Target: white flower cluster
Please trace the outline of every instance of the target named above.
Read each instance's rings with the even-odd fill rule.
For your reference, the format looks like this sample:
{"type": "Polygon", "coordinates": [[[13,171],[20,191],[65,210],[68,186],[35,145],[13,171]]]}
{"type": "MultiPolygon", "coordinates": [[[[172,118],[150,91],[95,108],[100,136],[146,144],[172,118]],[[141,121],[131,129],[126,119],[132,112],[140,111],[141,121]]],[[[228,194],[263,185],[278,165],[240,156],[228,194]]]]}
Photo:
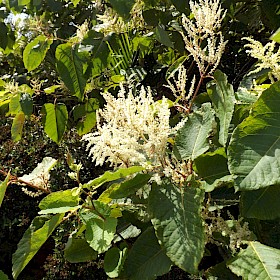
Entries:
{"type": "Polygon", "coordinates": [[[190,19],[185,15],[182,16],[182,24],[187,33],[182,33],[186,48],[194,58],[202,75],[208,74],[212,74],[215,70],[219,63],[225,47],[223,35],[217,30],[221,27],[221,23],[226,14],[221,7],[219,0],[200,0],[197,2],[190,1],[190,6],[194,21],[190,19]]]}
{"type": "Polygon", "coordinates": [[[109,93],[104,93],[103,96],[106,102],[105,109],[97,111],[97,131],[84,136],[82,139],[88,141],[87,149],[90,151],[90,154],[97,165],[101,165],[105,162],[109,162],[115,166],[124,166],[141,165],[146,167],[151,166],[162,166],[162,162],[165,155],[165,151],[169,137],[175,130],[170,127],[169,122],[170,113],[168,101],[165,97],[160,101],[155,102],[152,96],[151,90],[143,87],[134,97],[132,89],[128,89],[128,94],[122,84],[117,99],[109,93]]]}
{"type": "Polygon", "coordinates": [[[253,39],[248,37],[244,37],[243,39],[244,39],[250,42],[251,43],[246,44],[245,47],[251,48],[245,52],[249,53],[252,57],[258,59],[257,65],[257,68],[251,72],[249,73],[257,73],[263,69],[271,69],[271,73],[276,80],[280,80],[280,49],[279,47],[277,51],[273,50],[275,49],[275,44],[277,44],[273,41],[268,43],[264,46],[263,47],[262,43],[253,39]]]}

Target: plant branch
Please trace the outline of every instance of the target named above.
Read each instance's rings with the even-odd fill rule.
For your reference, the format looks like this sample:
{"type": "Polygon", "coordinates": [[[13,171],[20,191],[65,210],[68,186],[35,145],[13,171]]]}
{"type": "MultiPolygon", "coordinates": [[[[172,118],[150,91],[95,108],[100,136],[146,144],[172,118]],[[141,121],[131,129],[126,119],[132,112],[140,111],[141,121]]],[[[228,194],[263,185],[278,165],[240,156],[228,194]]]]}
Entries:
{"type": "MultiPolygon", "coordinates": [[[[49,189],[38,186],[35,185],[31,183],[18,178],[17,176],[10,174],[10,182],[16,183],[17,185],[17,183],[24,184],[38,191],[41,191],[48,194],[52,192],[49,189]]],[[[9,173],[5,171],[0,169],[0,174],[4,174],[2,175],[7,176],[8,174],[9,173]]]]}

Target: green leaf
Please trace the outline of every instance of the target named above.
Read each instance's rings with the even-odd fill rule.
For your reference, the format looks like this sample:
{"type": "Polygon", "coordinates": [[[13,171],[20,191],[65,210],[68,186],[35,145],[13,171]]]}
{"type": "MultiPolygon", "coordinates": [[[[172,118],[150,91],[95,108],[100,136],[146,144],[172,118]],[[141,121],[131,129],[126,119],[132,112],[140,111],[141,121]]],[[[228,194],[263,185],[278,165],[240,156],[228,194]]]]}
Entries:
{"type": "Polygon", "coordinates": [[[8,44],[8,28],[5,24],[4,22],[0,22],[0,39],[1,37],[0,43],[0,47],[4,50],[5,50],[8,44]]]}
{"type": "Polygon", "coordinates": [[[228,83],[226,75],[220,71],[216,69],[214,76],[215,82],[210,84],[207,89],[207,91],[213,103],[216,114],[219,120],[219,143],[224,147],[227,143],[229,126],[231,121],[234,110],[235,99],[234,92],[232,85],[228,83]]]}
{"type": "Polygon", "coordinates": [[[10,176],[9,172],[8,174],[3,182],[0,181],[0,208],[1,206],[5,195],[6,189],[7,189],[10,176]]]}
{"type": "Polygon", "coordinates": [[[96,122],[96,111],[99,107],[99,103],[97,99],[95,98],[90,98],[85,104],[81,104],[76,106],[73,112],[75,121],[79,119],[80,119],[76,126],[77,130],[77,131],[80,136],[90,132],[93,127],[95,126],[96,122]]]}
{"type": "Polygon", "coordinates": [[[154,279],[158,276],[165,274],[170,270],[172,263],[168,257],[166,256],[165,251],[159,244],[152,227],[149,227],[136,241],[133,246],[128,255],[127,259],[125,263],[124,272],[128,279],[133,280],[154,279]]]}
{"type": "Polygon", "coordinates": [[[186,271],[193,274],[197,273],[199,261],[200,263],[202,256],[203,258],[205,238],[203,222],[201,215],[201,207],[204,196],[204,192],[196,186],[196,187],[189,186],[184,188],[176,186],[168,182],[166,182],[160,186],[155,186],[153,187],[149,197],[149,208],[153,217],[152,220],[156,233],[161,245],[166,249],[166,254],[177,266],[186,271]]]}
{"type": "Polygon", "coordinates": [[[30,116],[32,114],[33,110],[33,101],[31,97],[28,93],[25,93],[21,95],[20,101],[20,105],[22,110],[25,115],[30,116]]]}
{"type": "Polygon", "coordinates": [[[85,236],[87,241],[92,248],[99,253],[103,253],[107,251],[110,247],[116,231],[117,222],[117,218],[108,217],[104,218],[98,217],[100,218],[93,218],[86,222],[86,231],[85,236]]]}
{"type": "Polygon", "coordinates": [[[255,218],[263,220],[271,220],[280,217],[280,206],[279,202],[280,190],[280,185],[275,185],[277,186],[272,186],[265,188],[248,192],[242,192],[241,195],[240,205],[242,216],[249,218],[255,218]]]}
{"type": "Polygon", "coordinates": [[[23,112],[19,112],[15,117],[13,120],[11,131],[12,139],[14,141],[19,141],[21,139],[22,135],[23,128],[25,119],[25,114],[23,112]]]}
{"type": "Polygon", "coordinates": [[[97,252],[92,249],[89,245],[85,239],[79,239],[70,237],[66,245],[64,253],[65,259],[71,263],[75,263],[86,262],[94,260],[97,258],[97,252]]]}
{"type": "Polygon", "coordinates": [[[42,210],[47,210],[45,211],[40,211],[39,214],[58,213],[64,213],[68,211],[72,211],[76,209],[78,209],[79,200],[79,196],[73,194],[73,189],[69,189],[67,190],[54,192],[43,198],[39,204],[39,208],[42,210]]]}
{"type": "Polygon", "coordinates": [[[34,256],[49,237],[55,229],[61,222],[63,218],[64,214],[58,214],[54,216],[49,220],[45,220],[40,217],[36,217],[33,221],[29,228],[27,229],[22,238],[18,244],[18,247],[12,258],[13,265],[12,272],[14,279],[16,279],[20,273],[29,262],[34,256]]]}
{"type": "Polygon", "coordinates": [[[82,220],[86,226],[86,231],[85,236],[87,241],[92,248],[99,253],[102,253],[108,250],[110,247],[116,231],[117,222],[117,218],[111,217],[111,213],[112,211],[109,205],[100,201],[94,201],[94,210],[83,210],[79,213],[82,220]]]}
{"type": "Polygon", "coordinates": [[[280,28],[278,28],[276,32],[270,37],[270,40],[272,40],[278,43],[280,43],[280,28]]]}
{"type": "Polygon", "coordinates": [[[265,90],[254,105],[249,116],[234,130],[229,146],[228,151],[229,169],[232,174],[238,176],[235,182],[237,190],[254,190],[265,187],[280,184],[279,172],[280,168],[279,156],[280,152],[280,93],[280,82],[276,82],[269,89],[265,90]]]}
{"type": "Polygon", "coordinates": [[[65,104],[57,104],[45,103],[42,108],[41,113],[43,116],[42,120],[44,128],[44,130],[46,133],[54,142],[59,143],[61,140],[65,131],[67,122],[68,120],[68,114],[67,109],[65,104]]]}
{"type": "Polygon", "coordinates": [[[189,56],[182,56],[178,59],[168,68],[165,76],[167,80],[171,78],[182,64],[185,62],[188,57],[189,56]]]}
{"type": "Polygon", "coordinates": [[[50,178],[49,172],[56,164],[57,162],[58,161],[50,157],[46,157],[44,158],[43,158],[42,162],[38,164],[36,168],[29,174],[28,175],[26,174],[21,177],[19,177],[20,180],[33,184],[37,186],[44,187],[48,184],[49,176],[50,178]]]}
{"type": "Polygon", "coordinates": [[[114,181],[142,171],[144,168],[140,166],[131,166],[133,167],[125,168],[121,168],[115,171],[116,172],[106,171],[104,174],[97,178],[83,185],[84,188],[89,188],[94,187],[94,189],[98,188],[99,187],[105,183],[108,182],[114,181]]]}
{"type": "Polygon", "coordinates": [[[83,71],[83,62],[78,52],[78,46],[74,47],[70,44],[60,44],[56,49],[56,54],[55,54],[57,62],[57,68],[60,75],[63,81],[67,87],[70,91],[72,95],[76,96],[80,100],[84,100],[84,92],[86,84],[86,80],[83,71]]]}
{"type": "Polygon", "coordinates": [[[74,7],[75,7],[79,4],[80,0],[71,0],[72,4],[73,2],[74,7]]]}
{"type": "Polygon", "coordinates": [[[140,174],[142,173],[138,174],[133,178],[132,179],[119,184],[116,186],[114,188],[110,194],[110,198],[115,199],[125,198],[131,194],[134,194],[137,190],[141,188],[147,184],[151,177],[151,175],[149,174],[140,174]]]}
{"type": "Polygon", "coordinates": [[[32,41],[26,46],[23,52],[23,60],[25,68],[29,71],[31,71],[35,69],[41,64],[45,57],[47,52],[52,44],[53,40],[43,35],[39,35],[32,41]]]}
{"type": "Polygon", "coordinates": [[[175,144],[178,151],[182,159],[189,159],[193,160],[205,152],[209,149],[209,145],[207,139],[212,129],[212,123],[214,119],[214,113],[209,102],[202,105],[201,111],[200,109],[190,115],[189,118],[184,125],[178,132],[175,139],[175,144]]]}
{"type": "Polygon", "coordinates": [[[0,280],[9,280],[8,276],[1,270],[0,271],[0,280]]]}
{"type": "Polygon", "coordinates": [[[159,25],[158,25],[155,30],[155,38],[162,44],[168,47],[173,47],[173,44],[169,37],[168,33],[164,28],[163,26],[159,25]]]}
{"type": "Polygon", "coordinates": [[[131,8],[132,8],[135,2],[135,0],[109,0],[110,3],[113,7],[116,12],[120,14],[119,15],[125,18],[128,18],[130,15],[131,8]]]}
{"type": "Polygon", "coordinates": [[[280,250],[262,244],[258,242],[249,242],[247,249],[241,251],[238,255],[228,262],[228,266],[231,270],[235,274],[242,277],[242,279],[247,280],[253,279],[256,280],[278,280],[279,278],[280,250]]]}
{"type": "Polygon", "coordinates": [[[209,152],[202,155],[195,159],[194,164],[195,162],[194,169],[199,176],[200,177],[208,183],[211,184],[217,179],[229,174],[229,172],[227,162],[227,158],[224,147],[219,149],[213,152],[209,152]]]}
{"type": "Polygon", "coordinates": [[[110,278],[114,278],[118,277],[123,267],[125,259],[126,259],[127,251],[129,249],[125,248],[122,250],[116,247],[113,247],[106,252],[104,259],[104,269],[106,273],[110,278]]]}

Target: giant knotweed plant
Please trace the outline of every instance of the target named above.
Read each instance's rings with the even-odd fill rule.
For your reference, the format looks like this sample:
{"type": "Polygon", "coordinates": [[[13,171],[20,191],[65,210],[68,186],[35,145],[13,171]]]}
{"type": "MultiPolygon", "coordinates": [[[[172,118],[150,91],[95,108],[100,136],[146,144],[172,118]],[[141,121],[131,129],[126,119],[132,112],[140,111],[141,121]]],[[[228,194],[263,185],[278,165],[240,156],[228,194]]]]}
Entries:
{"type": "MultiPolygon", "coordinates": [[[[130,19],[121,18],[118,14],[121,8],[118,1],[109,1],[113,6],[105,8],[103,16],[97,16],[95,23],[103,23],[91,27],[92,22],[86,21],[78,27],[76,35],[69,38],[68,42],[57,46],[56,53],[57,68],[65,87],[64,91],[57,85],[44,89],[47,94],[60,89],[53,102],[44,104],[40,112],[46,133],[59,145],[67,125],[68,115],[67,106],[57,101],[67,99],[67,90],[81,102],[68,112],[77,124],[75,128],[87,147],[84,153],[96,166],[104,167],[104,174],[84,182],[80,175],[83,165],[67,153],[66,158],[69,170],[68,176],[74,180],[75,187],[66,190],[52,191],[49,172],[57,161],[47,156],[31,174],[17,177],[1,169],[1,173],[7,177],[0,185],[1,204],[6,190],[11,183],[24,186],[24,192],[30,195],[45,194],[39,205],[40,211],[22,238],[13,257],[13,276],[15,280],[56,228],[71,220],[75,230],[69,230],[64,251],[65,259],[72,263],[84,262],[103,259],[104,269],[109,278],[126,279],[154,279],[169,272],[174,265],[186,272],[186,279],[237,279],[238,275],[245,279],[279,279],[280,250],[267,245],[261,232],[262,221],[279,218],[280,209],[278,201],[280,178],[280,166],[279,161],[280,83],[271,81],[269,87],[257,96],[249,93],[248,77],[242,82],[242,86],[235,92],[226,75],[218,69],[226,44],[223,33],[222,24],[227,12],[219,0],[189,1],[189,6],[184,7],[185,14],[180,14],[177,1],[167,6],[173,18],[166,30],[162,27],[164,9],[152,9],[153,13],[160,15],[159,25],[153,29],[144,23],[150,7],[145,1],[122,3],[129,11],[130,19]],[[183,55],[168,65],[163,87],[146,87],[143,79],[139,82],[143,73],[149,77],[153,72],[132,61],[131,48],[134,52],[133,59],[138,56],[142,59],[153,49],[167,49],[166,56],[176,54],[167,29],[177,25],[177,35],[181,36],[185,47],[183,55]],[[98,76],[100,83],[102,74],[109,82],[98,89],[99,95],[97,100],[91,83],[98,76]],[[129,33],[109,36],[117,28],[129,33]],[[106,75],[113,64],[115,73],[111,78],[106,75]],[[137,76],[134,83],[126,77],[137,76]],[[103,37],[97,31],[104,32],[103,37]],[[130,43],[129,36],[134,36],[130,43]],[[105,72],[98,72],[99,67],[105,72]],[[191,71],[195,66],[197,71],[191,71]]],[[[249,54],[258,59],[257,68],[250,73],[257,79],[261,69],[271,68],[271,77],[279,80],[279,52],[274,52],[274,43],[268,43],[265,47],[252,39],[246,38],[249,42],[249,54]]],[[[26,100],[22,94],[17,103],[14,98],[11,104],[12,115],[24,122],[26,100]],[[20,111],[12,104],[21,104],[24,110],[20,111]]],[[[53,40],[42,35],[30,43],[26,52],[41,47],[42,57],[53,40]]],[[[1,94],[15,95],[15,91],[27,89],[14,83],[6,83],[1,94]]],[[[12,131],[17,132],[17,126],[13,125],[12,131]]],[[[41,91],[42,83],[35,94],[41,91]]]]}

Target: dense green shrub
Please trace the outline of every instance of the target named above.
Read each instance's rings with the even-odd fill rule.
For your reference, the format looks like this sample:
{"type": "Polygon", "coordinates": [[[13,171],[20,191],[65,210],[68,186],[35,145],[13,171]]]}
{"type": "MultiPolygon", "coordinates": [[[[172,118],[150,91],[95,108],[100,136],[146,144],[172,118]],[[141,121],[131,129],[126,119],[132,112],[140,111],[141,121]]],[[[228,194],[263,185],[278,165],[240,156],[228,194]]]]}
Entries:
{"type": "Polygon", "coordinates": [[[1,30],[0,111],[2,124],[0,166],[1,177],[0,200],[5,213],[2,218],[3,238],[10,233],[10,237],[17,245],[12,256],[3,246],[3,254],[12,260],[12,278],[64,279],[96,277],[127,279],[150,279],[170,277],[196,279],[277,279],[280,261],[279,232],[279,124],[280,87],[279,48],[279,5],[277,1],[221,1],[216,0],[182,1],[139,0],[135,1],[50,1],[3,2],[0,17],[1,30]],[[35,270],[26,276],[27,266],[45,268],[45,275],[40,275],[35,270]],[[15,225],[24,231],[20,240],[11,234],[15,225]],[[34,261],[40,259],[40,253],[47,252],[40,265],[34,261]],[[13,213],[5,209],[16,203],[13,213]],[[27,203],[28,210],[17,210],[27,203]]]}

